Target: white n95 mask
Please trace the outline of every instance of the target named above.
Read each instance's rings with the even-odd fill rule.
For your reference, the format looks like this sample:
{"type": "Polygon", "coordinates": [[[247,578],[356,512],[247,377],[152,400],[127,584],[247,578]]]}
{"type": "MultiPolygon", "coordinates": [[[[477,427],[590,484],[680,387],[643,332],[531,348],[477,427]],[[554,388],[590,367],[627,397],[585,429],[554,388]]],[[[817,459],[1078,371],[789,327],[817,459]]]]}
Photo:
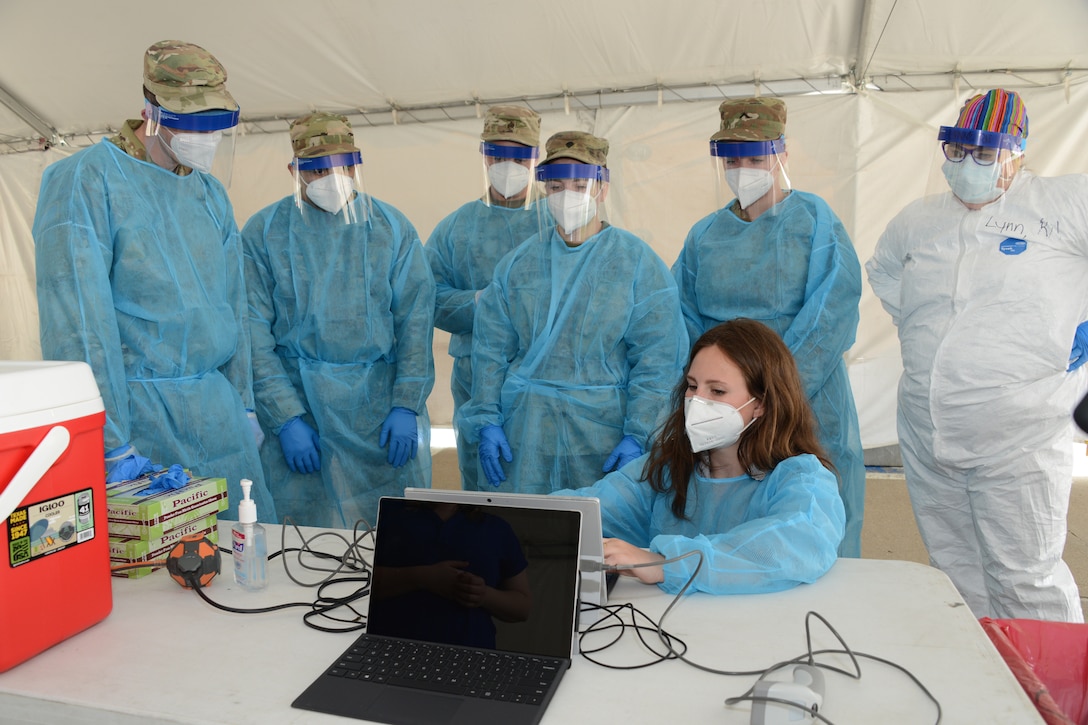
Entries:
{"type": "Polygon", "coordinates": [[[169,142],[170,148],[179,163],[199,171],[207,172],[211,171],[216,152],[223,135],[222,131],[212,131],[205,133],[175,133],[169,142]]]}
{"type": "Polygon", "coordinates": [[[322,209],[332,214],[338,213],[353,196],[355,190],[353,178],[336,172],[332,172],[318,178],[306,185],[306,194],[308,199],[322,209]]]}
{"type": "Polygon", "coordinates": [[[727,183],[737,198],[742,209],[746,208],[770,191],[774,183],[774,175],[764,169],[748,168],[726,169],[725,175],[727,183]]]}
{"type": "Polygon", "coordinates": [[[547,200],[548,208],[554,218],[566,233],[570,233],[586,225],[597,214],[597,205],[595,200],[590,194],[567,189],[563,191],[548,195],[547,200]]]}
{"type": "Polygon", "coordinates": [[[492,187],[505,198],[517,195],[527,187],[531,179],[531,173],[528,167],[512,161],[503,161],[491,165],[487,168],[488,180],[492,187]]]}
{"type": "Polygon", "coordinates": [[[691,443],[693,452],[698,452],[731,446],[737,442],[742,432],[756,422],[754,417],[746,426],[739,411],[755,400],[754,397],[738,408],[726,403],[718,402],[695,396],[685,398],[685,429],[691,443]]]}

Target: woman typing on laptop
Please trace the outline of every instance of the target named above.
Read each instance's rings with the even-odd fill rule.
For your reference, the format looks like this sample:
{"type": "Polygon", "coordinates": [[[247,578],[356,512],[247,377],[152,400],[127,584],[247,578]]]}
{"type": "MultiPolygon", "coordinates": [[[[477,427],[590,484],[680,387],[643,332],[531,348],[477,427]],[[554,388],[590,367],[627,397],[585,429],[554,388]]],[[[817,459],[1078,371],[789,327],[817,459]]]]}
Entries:
{"type": "Polygon", "coordinates": [[[673,407],[649,452],[589,487],[554,493],[600,498],[606,565],[670,592],[678,592],[690,579],[700,559],[693,555],[663,566],[645,566],[700,550],[704,562],[689,590],[720,594],[771,592],[815,581],[833,565],[844,531],[845,515],[835,473],[818,443],[813,420],[794,360],[777,334],[762,323],[738,318],[710,329],[694,343],[685,375],[672,392],[673,407]]]}

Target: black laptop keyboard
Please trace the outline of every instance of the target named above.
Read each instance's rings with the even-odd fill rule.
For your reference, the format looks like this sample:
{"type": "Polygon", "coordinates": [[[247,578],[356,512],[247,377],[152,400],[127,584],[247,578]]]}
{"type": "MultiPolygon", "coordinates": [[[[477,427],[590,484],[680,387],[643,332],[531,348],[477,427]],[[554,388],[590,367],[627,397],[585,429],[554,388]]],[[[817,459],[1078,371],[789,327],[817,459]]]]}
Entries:
{"type": "Polygon", "coordinates": [[[325,674],[331,676],[481,698],[529,704],[540,704],[565,663],[551,658],[467,649],[412,641],[363,636],[325,674]]]}

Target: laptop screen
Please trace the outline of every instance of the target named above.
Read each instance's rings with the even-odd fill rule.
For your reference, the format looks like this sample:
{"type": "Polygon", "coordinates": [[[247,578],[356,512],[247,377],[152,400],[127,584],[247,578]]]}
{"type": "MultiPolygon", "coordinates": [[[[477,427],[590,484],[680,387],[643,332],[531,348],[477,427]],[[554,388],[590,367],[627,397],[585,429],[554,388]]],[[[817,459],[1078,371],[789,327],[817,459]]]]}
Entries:
{"type": "Polygon", "coordinates": [[[379,505],[367,630],[370,634],[492,649],[523,654],[567,658],[571,657],[578,598],[580,512],[384,497],[379,505]]]}

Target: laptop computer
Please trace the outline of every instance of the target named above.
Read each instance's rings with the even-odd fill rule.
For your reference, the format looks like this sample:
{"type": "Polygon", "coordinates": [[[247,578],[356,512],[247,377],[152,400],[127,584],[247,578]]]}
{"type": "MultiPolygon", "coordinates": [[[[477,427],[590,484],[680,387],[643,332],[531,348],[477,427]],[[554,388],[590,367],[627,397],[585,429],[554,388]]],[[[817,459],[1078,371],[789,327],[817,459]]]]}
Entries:
{"type": "Polygon", "coordinates": [[[513,507],[530,507],[580,511],[582,515],[581,523],[580,568],[580,600],[588,606],[582,608],[582,625],[587,626],[597,621],[600,615],[598,607],[606,604],[608,595],[615,583],[618,574],[604,571],[603,535],[599,499],[592,497],[569,496],[453,489],[433,489],[408,487],[404,491],[404,497],[411,499],[437,500],[469,504],[482,503],[513,507]]]}
{"type": "Polygon", "coordinates": [[[366,631],[292,703],[292,707],[397,725],[466,724],[532,725],[538,723],[571,661],[577,620],[581,513],[575,510],[385,497],[380,500],[374,543],[374,558],[366,631]]]}

